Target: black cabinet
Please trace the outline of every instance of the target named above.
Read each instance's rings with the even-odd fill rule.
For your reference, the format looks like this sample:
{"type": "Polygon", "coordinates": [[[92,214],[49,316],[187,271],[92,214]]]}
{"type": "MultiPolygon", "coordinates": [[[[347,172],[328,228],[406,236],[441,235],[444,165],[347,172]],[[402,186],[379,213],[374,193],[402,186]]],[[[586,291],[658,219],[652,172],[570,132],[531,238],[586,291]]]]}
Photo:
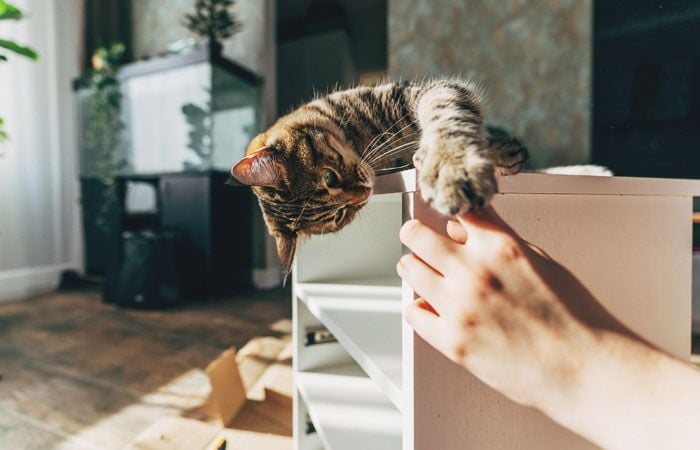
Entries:
{"type": "Polygon", "coordinates": [[[257,212],[251,190],[245,187],[227,184],[228,173],[215,171],[138,175],[123,175],[118,177],[116,193],[115,211],[107,219],[113,221],[106,229],[100,229],[95,222],[94,211],[99,209],[96,204],[101,197],[95,190],[105,188],[93,179],[83,179],[84,222],[86,233],[86,267],[88,272],[104,275],[118,267],[123,253],[121,238],[122,232],[147,228],[179,231],[181,238],[181,259],[182,287],[188,298],[198,298],[229,295],[251,285],[253,249],[253,214],[257,212]],[[129,182],[151,184],[156,190],[157,208],[151,213],[130,214],[125,207],[129,182]]]}
{"type": "Polygon", "coordinates": [[[253,201],[250,189],[226,184],[229,175],[218,172],[163,174],[159,181],[161,197],[161,223],[163,227],[180,231],[184,241],[182,250],[187,292],[220,295],[229,294],[239,288],[248,286],[251,282],[252,254],[252,211],[253,201]]]}

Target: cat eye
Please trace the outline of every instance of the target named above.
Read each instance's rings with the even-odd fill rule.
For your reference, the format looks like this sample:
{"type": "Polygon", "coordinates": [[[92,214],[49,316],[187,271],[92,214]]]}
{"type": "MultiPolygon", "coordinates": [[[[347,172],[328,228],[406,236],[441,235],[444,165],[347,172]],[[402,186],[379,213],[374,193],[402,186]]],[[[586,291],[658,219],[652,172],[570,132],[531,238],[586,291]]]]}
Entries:
{"type": "Polygon", "coordinates": [[[341,222],[342,220],[345,216],[346,212],[346,208],[342,208],[338,210],[335,215],[335,219],[336,224],[341,222]]]}
{"type": "Polygon", "coordinates": [[[323,178],[325,183],[328,188],[336,188],[340,186],[340,180],[337,174],[333,170],[329,169],[323,169],[323,178]]]}

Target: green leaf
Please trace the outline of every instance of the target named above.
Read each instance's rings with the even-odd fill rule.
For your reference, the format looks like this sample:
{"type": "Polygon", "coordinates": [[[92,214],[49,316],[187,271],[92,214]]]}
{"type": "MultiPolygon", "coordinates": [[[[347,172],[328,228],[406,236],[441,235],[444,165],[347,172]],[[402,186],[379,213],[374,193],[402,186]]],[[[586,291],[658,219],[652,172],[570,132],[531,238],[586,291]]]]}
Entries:
{"type": "Polygon", "coordinates": [[[0,55],[0,61],[6,61],[7,59],[7,57],[1,54],[0,55]]]}
{"type": "Polygon", "coordinates": [[[19,45],[12,41],[0,39],[0,48],[4,48],[18,54],[34,60],[38,60],[38,55],[33,49],[19,45]]]}
{"type": "Polygon", "coordinates": [[[4,121],[0,116],[0,143],[4,141],[5,141],[9,140],[9,137],[7,133],[5,132],[4,127],[4,121]]]}
{"type": "Polygon", "coordinates": [[[22,18],[22,12],[16,7],[8,3],[4,0],[0,0],[0,20],[18,20],[22,18]]]}

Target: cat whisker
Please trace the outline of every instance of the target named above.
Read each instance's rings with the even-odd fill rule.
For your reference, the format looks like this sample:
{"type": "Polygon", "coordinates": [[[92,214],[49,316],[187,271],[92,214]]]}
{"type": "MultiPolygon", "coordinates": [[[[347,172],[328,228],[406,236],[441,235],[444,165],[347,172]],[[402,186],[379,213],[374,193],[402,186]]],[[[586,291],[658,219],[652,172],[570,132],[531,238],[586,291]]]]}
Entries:
{"type": "Polygon", "coordinates": [[[412,167],[413,163],[412,162],[403,165],[386,168],[379,169],[375,172],[380,173],[386,172],[403,169],[407,168],[412,167]]]}
{"type": "Polygon", "coordinates": [[[306,201],[308,202],[305,202],[301,209],[301,211],[294,223],[294,227],[296,228],[301,220],[305,211],[307,207],[310,203],[310,201],[306,201]]]}
{"type": "Polygon", "coordinates": [[[373,149],[373,154],[366,158],[365,157],[365,161],[370,161],[377,157],[379,157],[383,154],[379,151],[388,146],[398,145],[404,143],[402,142],[407,140],[412,139],[418,135],[420,135],[420,131],[416,131],[404,135],[392,140],[388,140],[384,142],[379,146],[373,149]]]}
{"type": "MultiPolygon", "coordinates": [[[[413,124],[409,123],[396,132],[391,134],[391,136],[385,141],[375,147],[365,155],[365,156],[361,159],[365,161],[369,160],[371,156],[376,155],[379,150],[385,147],[391,143],[392,139],[398,135],[413,124]]],[[[398,138],[402,139],[403,137],[398,138]]]]}
{"type": "Polygon", "coordinates": [[[391,144],[393,139],[397,136],[398,132],[393,134],[392,134],[385,140],[381,142],[377,140],[371,148],[370,147],[368,152],[361,157],[361,161],[366,161],[370,160],[373,156],[377,154],[378,151],[390,144],[391,144]]]}
{"type": "Polygon", "coordinates": [[[389,156],[394,155],[398,152],[416,143],[418,141],[413,140],[420,132],[415,132],[400,138],[391,143],[388,148],[385,145],[382,150],[376,152],[364,162],[374,170],[379,165],[376,163],[386,160],[389,156]],[[410,143],[406,141],[411,140],[410,143]]]}
{"type": "Polygon", "coordinates": [[[369,160],[378,153],[378,151],[387,146],[393,144],[398,144],[402,140],[408,139],[420,134],[420,131],[413,131],[407,134],[399,136],[399,133],[403,132],[404,129],[412,125],[409,124],[405,127],[390,136],[388,139],[372,149],[372,150],[367,156],[366,154],[365,160],[369,160]]]}
{"type": "Polygon", "coordinates": [[[382,142],[380,142],[381,138],[384,137],[395,124],[377,137],[380,138],[372,141],[368,146],[363,154],[362,159],[366,161],[372,157],[375,154],[382,148],[392,143],[393,139],[394,140],[398,135],[400,139],[404,137],[399,135],[407,128],[413,126],[409,123],[397,131],[392,133],[382,142]]]}
{"type": "MultiPolygon", "coordinates": [[[[392,156],[393,157],[397,156],[396,154],[392,154],[387,156],[387,158],[383,158],[380,160],[378,160],[373,163],[373,167],[375,172],[375,174],[380,170],[384,169],[383,165],[390,164],[393,160],[392,156]]],[[[397,159],[399,160],[394,161],[394,163],[399,162],[397,163],[402,163],[402,159],[397,159]]]]}
{"type": "Polygon", "coordinates": [[[395,155],[407,147],[418,144],[419,140],[414,140],[409,142],[402,144],[392,148],[388,151],[384,153],[378,155],[370,161],[366,161],[372,168],[376,170],[376,164],[386,160],[389,157],[395,155]]]}
{"type": "Polygon", "coordinates": [[[409,112],[408,112],[402,116],[383,132],[373,138],[367,145],[361,154],[361,156],[364,156],[368,149],[379,140],[382,136],[386,135],[389,131],[397,125],[403,120],[411,113],[409,112]]]}

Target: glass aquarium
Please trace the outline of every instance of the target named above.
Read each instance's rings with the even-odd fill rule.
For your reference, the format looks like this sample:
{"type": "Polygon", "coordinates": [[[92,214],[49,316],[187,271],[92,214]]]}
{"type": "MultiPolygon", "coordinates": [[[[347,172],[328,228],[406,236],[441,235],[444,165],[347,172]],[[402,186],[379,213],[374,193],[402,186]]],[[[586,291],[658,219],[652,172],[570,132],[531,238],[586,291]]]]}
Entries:
{"type": "MultiPolygon", "coordinates": [[[[259,131],[262,119],[261,80],[258,75],[208,49],[204,48],[191,54],[160,57],[125,65],[117,72],[121,95],[120,143],[113,150],[113,160],[119,160],[120,173],[135,173],[139,174],[218,170],[226,171],[243,156],[247,145],[259,131]]],[[[85,144],[81,162],[81,174],[89,176],[98,171],[100,156],[87,150],[85,144]]],[[[81,106],[82,139],[85,143],[86,125],[91,119],[89,110],[90,90],[78,90],[78,99],[81,106]]]]}

